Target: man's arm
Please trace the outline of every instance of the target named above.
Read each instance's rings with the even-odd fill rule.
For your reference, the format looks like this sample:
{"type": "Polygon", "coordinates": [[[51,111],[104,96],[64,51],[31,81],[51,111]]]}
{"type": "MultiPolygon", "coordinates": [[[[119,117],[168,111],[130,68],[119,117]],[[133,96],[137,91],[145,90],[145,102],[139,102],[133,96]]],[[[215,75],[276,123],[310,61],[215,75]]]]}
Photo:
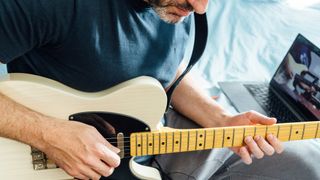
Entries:
{"type": "MultiPolygon", "coordinates": [[[[253,111],[247,112],[237,115],[232,115],[225,110],[203,90],[195,85],[196,84],[192,77],[188,74],[181,82],[175,91],[172,98],[172,104],[173,108],[185,116],[189,118],[204,127],[232,126],[239,125],[247,125],[258,124],[271,125],[277,122],[275,119],[266,117],[258,113],[253,111]]],[[[264,154],[268,155],[272,155],[275,151],[279,153],[283,152],[283,148],[279,140],[271,134],[267,136],[267,141],[260,137],[246,137],[245,142],[247,146],[239,148],[231,148],[234,152],[241,156],[241,157],[245,163],[250,164],[252,161],[251,154],[258,158],[262,158],[264,154]]],[[[178,71],[178,75],[180,75],[182,71],[182,67],[178,71]]]]}
{"type": "Polygon", "coordinates": [[[1,116],[0,121],[0,136],[20,141],[33,146],[46,153],[50,159],[54,160],[57,165],[63,169],[69,174],[74,177],[82,179],[98,179],[102,176],[110,176],[115,168],[120,164],[120,157],[116,154],[119,150],[107,142],[99,133],[95,128],[81,123],[57,119],[49,117],[33,111],[11,100],[0,92],[0,112],[1,116]]]}

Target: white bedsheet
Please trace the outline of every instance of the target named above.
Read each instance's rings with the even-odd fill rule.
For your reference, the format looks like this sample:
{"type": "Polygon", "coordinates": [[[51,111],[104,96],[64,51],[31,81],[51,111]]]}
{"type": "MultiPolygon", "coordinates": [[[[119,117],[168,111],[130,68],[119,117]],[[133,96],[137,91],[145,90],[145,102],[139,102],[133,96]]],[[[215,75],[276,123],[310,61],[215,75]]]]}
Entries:
{"type": "Polygon", "coordinates": [[[207,83],[203,85],[213,94],[218,93],[217,82],[222,81],[247,80],[254,81],[258,80],[267,81],[271,78],[277,67],[290,47],[297,34],[300,33],[320,47],[320,3],[314,4],[310,7],[297,9],[292,7],[284,0],[210,0],[208,12],[209,24],[209,41],[204,55],[201,60],[196,66],[193,72],[203,77],[207,83]]]}

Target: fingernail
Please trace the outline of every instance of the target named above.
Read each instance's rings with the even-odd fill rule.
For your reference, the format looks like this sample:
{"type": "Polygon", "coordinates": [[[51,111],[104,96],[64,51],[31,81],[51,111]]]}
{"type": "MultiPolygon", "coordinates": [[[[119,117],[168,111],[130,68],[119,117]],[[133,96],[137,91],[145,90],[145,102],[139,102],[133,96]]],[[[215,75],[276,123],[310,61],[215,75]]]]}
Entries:
{"type": "Polygon", "coordinates": [[[244,159],[244,161],[243,159],[244,163],[248,165],[252,164],[252,159],[244,159]]]}
{"type": "Polygon", "coordinates": [[[256,137],[255,135],[255,141],[256,141],[260,140],[261,136],[257,135],[256,137]]]}
{"type": "Polygon", "coordinates": [[[273,134],[268,134],[267,138],[270,140],[274,139],[274,138],[273,134]]]}
{"type": "Polygon", "coordinates": [[[250,143],[252,141],[252,137],[251,136],[247,136],[245,139],[245,140],[246,143],[250,143]]]}
{"type": "Polygon", "coordinates": [[[120,153],[121,150],[115,147],[114,150],[115,153],[120,153]]]}

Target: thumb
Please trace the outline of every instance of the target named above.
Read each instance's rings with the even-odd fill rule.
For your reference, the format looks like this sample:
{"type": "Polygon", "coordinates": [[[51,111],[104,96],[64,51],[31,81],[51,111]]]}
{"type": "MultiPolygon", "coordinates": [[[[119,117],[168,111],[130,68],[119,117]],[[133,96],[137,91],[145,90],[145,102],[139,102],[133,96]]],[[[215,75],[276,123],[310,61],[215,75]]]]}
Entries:
{"type": "Polygon", "coordinates": [[[254,124],[268,125],[272,125],[276,123],[277,122],[276,118],[271,118],[257,112],[253,111],[250,111],[246,113],[247,118],[254,124]]]}

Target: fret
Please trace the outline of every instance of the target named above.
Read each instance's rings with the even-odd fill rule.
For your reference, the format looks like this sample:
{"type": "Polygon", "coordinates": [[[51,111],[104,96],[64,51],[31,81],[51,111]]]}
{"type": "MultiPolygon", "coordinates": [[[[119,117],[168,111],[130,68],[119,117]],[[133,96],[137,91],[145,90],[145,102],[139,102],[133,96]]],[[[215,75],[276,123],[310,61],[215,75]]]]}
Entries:
{"type": "Polygon", "coordinates": [[[192,151],[196,150],[196,144],[197,134],[195,130],[191,130],[193,131],[189,131],[189,141],[188,146],[189,144],[188,151],[192,151]]]}
{"type": "Polygon", "coordinates": [[[203,149],[205,149],[206,145],[206,141],[207,133],[206,135],[207,131],[205,129],[204,132],[204,139],[203,144],[204,142],[203,149]]]}
{"type": "Polygon", "coordinates": [[[320,138],[320,127],[319,123],[317,123],[317,127],[316,138],[320,138]]]}
{"type": "Polygon", "coordinates": [[[291,127],[291,131],[290,135],[291,133],[289,140],[299,140],[303,139],[303,135],[305,130],[305,125],[303,124],[292,124],[291,127]]]}
{"type": "Polygon", "coordinates": [[[292,123],[290,126],[289,137],[288,141],[291,141],[292,129],[292,123]]]}
{"type": "Polygon", "coordinates": [[[317,129],[317,124],[313,123],[309,123],[305,125],[305,132],[303,138],[304,139],[311,139],[316,137],[317,129]]]}
{"type": "Polygon", "coordinates": [[[276,137],[279,138],[279,136],[280,126],[278,124],[277,128],[277,132],[276,137]]]}
{"type": "Polygon", "coordinates": [[[153,149],[154,145],[154,140],[153,142],[154,137],[153,139],[154,134],[152,133],[148,133],[147,136],[147,144],[148,148],[147,155],[153,155],[154,153],[153,151],[154,147],[153,149]]]}
{"type": "Polygon", "coordinates": [[[173,151],[173,132],[167,132],[166,135],[167,144],[166,142],[167,145],[166,149],[166,153],[172,153],[173,151]]]}
{"type": "Polygon", "coordinates": [[[216,132],[213,128],[212,132],[213,130],[213,144],[212,148],[214,148],[215,142],[216,133],[215,135],[216,132]]]}
{"type": "Polygon", "coordinates": [[[174,143],[173,152],[180,152],[181,150],[181,131],[175,131],[173,135],[174,135],[174,138],[173,143],[174,143]]]}
{"type": "Polygon", "coordinates": [[[213,130],[211,129],[209,129],[205,131],[206,133],[205,144],[205,148],[203,149],[212,149],[213,147],[213,140],[214,136],[213,135],[213,130]]]}
{"type": "Polygon", "coordinates": [[[187,151],[189,151],[190,141],[190,132],[188,130],[188,138],[187,151]]]}
{"type": "Polygon", "coordinates": [[[188,147],[189,141],[188,142],[189,138],[188,135],[188,131],[181,131],[181,152],[185,152],[188,151],[188,147]]]}
{"type": "Polygon", "coordinates": [[[224,129],[224,134],[223,147],[232,147],[233,138],[234,134],[234,128],[228,128],[224,129]]]}
{"type": "Polygon", "coordinates": [[[271,126],[267,126],[267,133],[265,134],[269,135],[267,134],[272,134],[277,137],[278,133],[279,126],[277,125],[273,125],[271,126]]]}
{"type": "Polygon", "coordinates": [[[153,134],[153,154],[160,154],[160,133],[158,132],[154,133],[153,134]]]}
{"type": "Polygon", "coordinates": [[[255,128],[253,127],[245,127],[245,133],[244,137],[250,136],[254,137],[255,133],[255,128]]]}
{"type": "Polygon", "coordinates": [[[205,131],[203,129],[199,129],[198,131],[197,129],[197,139],[196,150],[203,150],[205,145],[204,142],[205,144],[205,131]]]}
{"type": "Polygon", "coordinates": [[[219,129],[215,129],[214,145],[214,148],[222,148],[223,146],[223,129],[221,128],[217,128],[219,129]]]}
{"type": "Polygon", "coordinates": [[[166,133],[165,132],[161,132],[160,135],[160,142],[159,140],[160,144],[160,154],[165,154],[167,150],[166,149],[166,133]]]}
{"type": "Polygon", "coordinates": [[[232,139],[232,147],[234,147],[234,143],[235,133],[235,128],[231,128],[233,129],[233,133],[231,134],[233,134],[232,139]]]}
{"type": "Polygon", "coordinates": [[[135,134],[131,134],[130,139],[130,155],[132,156],[136,156],[136,144],[137,146],[136,139],[136,135],[135,134]]]}
{"type": "Polygon", "coordinates": [[[287,141],[289,140],[291,125],[284,124],[280,124],[282,125],[279,125],[279,129],[278,138],[280,141],[287,141]]]}
{"type": "Polygon", "coordinates": [[[179,152],[181,152],[181,148],[182,136],[182,131],[179,131],[180,140],[179,141],[179,152]]]}
{"type": "Polygon", "coordinates": [[[245,129],[246,128],[240,127],[236,127],[235,130],[234,135],[235,137],[233,141],[234,141],[233,144],[233,146],[238,147],[238,146],[242,146],[243,145],[244,137],[245,131],[244,133],[245,129]]]}
{"type": "Polygon", "coordinates": [[[146,133],[142,133],[141,135],[142,137],[141,142],[142,146],[141,144],[142,151],[142,154],[140,155],[147,155],[147,134],[146,133]]]}
{"type": "Polygon", "coordinates": [[[265,138],[267,133],[267,126],[263,125],[258,125],[257,127],[256,125],[256,130],[255,135],[258,136],[256,135],[263,137],[261,138],[265,138]]]}
{"type": "Polygon", "coordinates": [[[302,138],[300,139],[304,139],[305,131],[306,124],[303,124],[303,129],[302,138]]]}
{"type": "Polygon", "coordinates": [[[137,134],[136,140],[137,146],[137,148],[136,153],[137,151],[136,155],[139,156],[143,155],[142,154],[142,143],[141,145],[142,141],[141,138],[142,140],[141,134],[137,134]]]}

